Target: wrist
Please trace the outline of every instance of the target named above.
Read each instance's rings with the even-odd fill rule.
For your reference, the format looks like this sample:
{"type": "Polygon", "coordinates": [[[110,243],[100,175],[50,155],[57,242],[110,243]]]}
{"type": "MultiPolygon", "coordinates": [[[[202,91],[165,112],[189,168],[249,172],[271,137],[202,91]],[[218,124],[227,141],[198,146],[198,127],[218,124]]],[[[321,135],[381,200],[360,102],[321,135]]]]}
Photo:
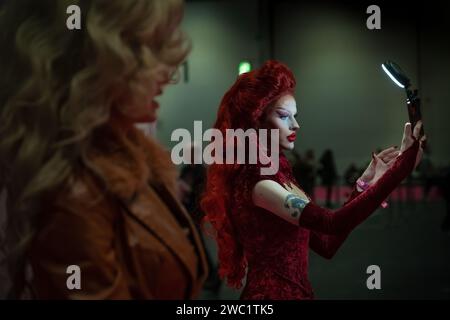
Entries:
{"type": "Polygon", "coordinates": [[[357,179],[356,184],[356,188],[358,192],[362,192],[369,188],[370,185],[369,182],[364,179],[364,178],[361,177],[357,179]]]}
{"type": "MultiPolygon", "coordinates": [[[[369,188],[370,186],[370,184],[362,179],[363,178],[359,178],[356,182],[356,188],[359,192],[363,192],[369,188]]],[[[381,205],[383,207],[381,208],[385,208],[389,206],[388,205],[386,201],[383,201],[381,205]]]]}

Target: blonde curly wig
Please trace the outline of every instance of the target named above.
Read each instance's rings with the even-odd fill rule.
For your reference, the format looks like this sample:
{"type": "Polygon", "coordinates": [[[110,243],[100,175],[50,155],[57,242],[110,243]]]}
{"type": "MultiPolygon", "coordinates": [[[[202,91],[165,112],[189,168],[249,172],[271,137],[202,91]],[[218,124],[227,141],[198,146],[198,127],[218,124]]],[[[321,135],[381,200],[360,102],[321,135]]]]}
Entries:
{"type": "Polygon", "coordinates": [[[140,116],[145,114],[149,98],[155,95],[158,83],[167,82],[173,73],[186,57],[190,49],[190,42],[179,28],[183,13],[183,0],[8,0],[2,6],[0,13],[0,68],[2,72],[0,79],[0,191],[7,191],[7,222],[2,241],[2,246],[13,282],[13,294],[19,295],[25,284],[26,252],[38,229],[37,222],[40,203],[44,194],[61,186],[67,181],[79,161],[101,174],[103,168],[96,168],[90,163],[88,154],[93,145],[93,130],[109,124],[113,114],[140,116]],[[74,4],[80,7],[82,15],[82,30],[68,30],[66,26],[67,7],[74,4]]]}

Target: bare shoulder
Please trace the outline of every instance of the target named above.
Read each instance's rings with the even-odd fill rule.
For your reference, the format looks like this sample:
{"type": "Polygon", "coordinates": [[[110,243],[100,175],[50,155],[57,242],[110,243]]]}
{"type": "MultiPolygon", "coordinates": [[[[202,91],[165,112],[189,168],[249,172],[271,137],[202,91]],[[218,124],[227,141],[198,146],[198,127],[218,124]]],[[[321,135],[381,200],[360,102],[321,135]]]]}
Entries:
{"type": "Polygon", "coordinates": [[[305,199],[309,199],[307,195],[299,188],[292,184],[291,186],[281,184],[273,180],[265,179],[266,180],[261,180],[256,183],[253,190],[253,195],[259,194],[263,194],[267,192],[276,192],[284,195],[291,194],[305,199]]]}

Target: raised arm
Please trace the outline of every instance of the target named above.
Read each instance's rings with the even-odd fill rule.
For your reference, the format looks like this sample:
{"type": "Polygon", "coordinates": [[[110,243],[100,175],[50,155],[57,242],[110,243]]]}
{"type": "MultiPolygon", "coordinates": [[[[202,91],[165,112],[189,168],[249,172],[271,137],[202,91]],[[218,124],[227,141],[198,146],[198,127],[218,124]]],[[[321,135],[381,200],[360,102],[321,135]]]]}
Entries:
{"type": "Polygon", "coordinates": [[[420,160],[422,152],[421,144],[427,137],[422,137],[419,142],[421,124],[420,120],[414,129],[414,133],[411,132],[411,123],[406,123],[402,142],[401,153],[389,168],[380,177],[376,177],[374,184],[338,210],[334,211],[321,207],[310,201],[308,197],[300,190],[294,194],[288,191],[276,182],[268,180],[258,181],[253,190],[253,203],[270,211],[291,223],[328,235],[341,235],[349,232],[368,217],[384,200],[412,171],[420,160]]]}
{"type": "MultiPolygon", "coordinates": [[[[337,235],[331,235],[325,234],[315,231],[310,231],[309,247],[321,256],[327,259],[331,259],[336,253],[341,246],[347,238],[350,232],[345,232],[341,234],[337,235]]],[[[344,204],[344,206],[357,197],[361,193],[357,189],[355,185],[348,199],[344,204]]]]}
{"type": "Polygon", "coordinates": [[[324,234],[337,235],[349,232],[360,223],[366,219],[401,182],[404,179],[410,174],[414,167],[419,146],[419,142],[416,140],[413,145],[399,156],[391,168],[372,186],[363,193],[360,194],[354,199],[336,211],[321,207],[310,201],[306,195],[300,191],[298,195],[289,192],[276,182],[268,180],[262,180],[255,185],[253,193],[253,200],[256,205],[264,208],[278,215],[289,222],[324,234]]]}
{"type": "MultiPolygon", "coordinates": [[[[357,179],[369,186],[375,183],[383,173],[387,171],[387,169],[391,167],[399,153],[396,146],[385,149],[377,154],[372,154],[372,160],[367,168],[359,179],[357,179]]],[[[338,235],[329,235],[320,233],[316,231],[311,231],[310,234],[309,244],[312,250],[323,257],[328,259],[332,258],[347,238],[350,232],[345,232],[338,235]]],[[[363,190],[355,184],[351,193],[344,205],[345,206],[359,195],[363,190]]]]}

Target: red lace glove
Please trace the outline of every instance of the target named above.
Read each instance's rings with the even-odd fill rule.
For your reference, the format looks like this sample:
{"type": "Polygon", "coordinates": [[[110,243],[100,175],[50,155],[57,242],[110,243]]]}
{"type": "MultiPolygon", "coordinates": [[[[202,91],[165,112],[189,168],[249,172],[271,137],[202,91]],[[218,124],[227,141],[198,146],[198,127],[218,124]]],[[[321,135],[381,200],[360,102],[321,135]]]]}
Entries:
{"type": "MultiPolygon", "coordinates": [[[[327,259],[331,259],[336,253],[341,246],[347,238],[350,232],[346,232],[338,235],[333,235],[325,234],[315,231],[310,231],[309,247],[321,256],[327,259]]],[[[355,184],[350,195],[344,205],[346,205],[358,196],[361,192],[358,191],[355,184]]]]}
{"type": "Polygon", "coordinates": [[[376,183],[341,208],[335,211],[320,207],[313,202],[309,202],[303,210],[300,216],[299,225],[305,228],[325,234],[340,235],[348,233],[352,230],[374,212],[388,196],[413,170],[415,166],[416,158],[419,148],[419,141],[415,140],[412,146],[406,150],[399,156],[395,162],[376,183]]]}

